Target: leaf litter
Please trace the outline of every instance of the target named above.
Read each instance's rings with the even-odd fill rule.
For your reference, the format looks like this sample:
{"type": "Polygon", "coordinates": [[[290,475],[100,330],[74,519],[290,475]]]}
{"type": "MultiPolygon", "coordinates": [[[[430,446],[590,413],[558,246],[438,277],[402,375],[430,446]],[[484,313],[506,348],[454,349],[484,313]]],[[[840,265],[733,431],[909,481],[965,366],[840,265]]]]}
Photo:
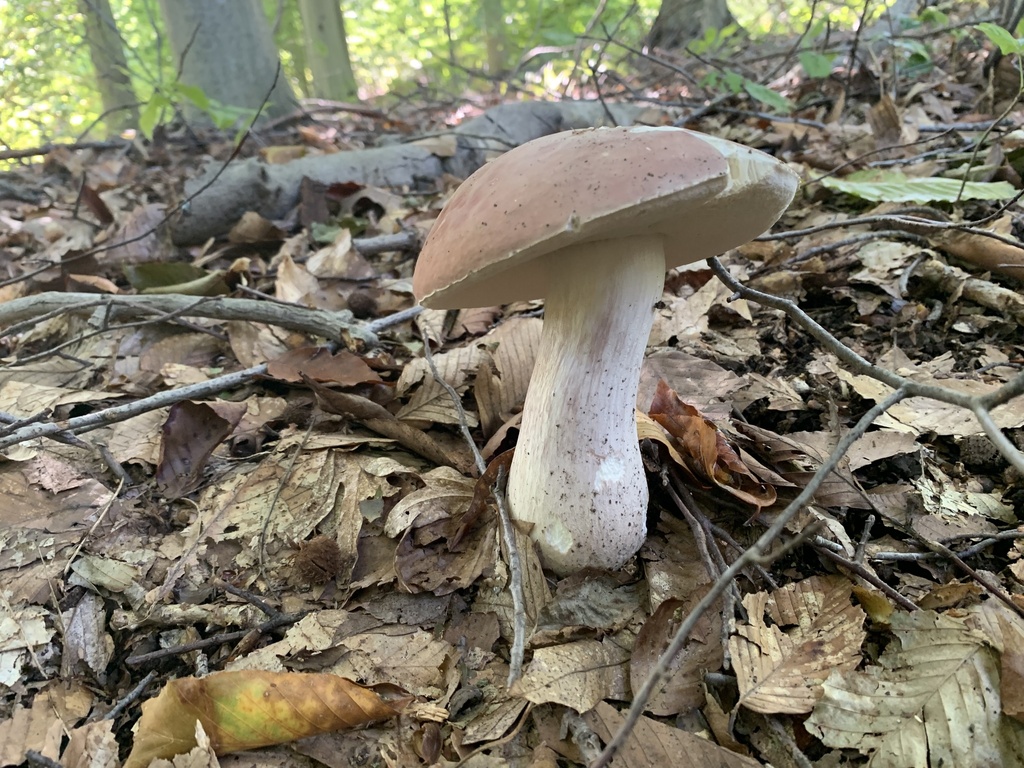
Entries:
{"type": "MultiPolygon", "coordinates": [[[[18,765],[31,748],[71,766],[145,765],[156,754],[212,765],[228,749],[285,744],[257,759],[273,763],[305,755],[324,763],[546,765],[590,762],[624,724],[627,709],[686,617],[720,575],[800,491],[865,411],[894,390],[809,337],[789,313],[741,297],[699,265],[668,275],[642,374],[637,423],[654,497],[648,542],[623,572],[548,580],[526,530],[512,531],[522,577],[527,659],[523,676],[508,688],[509,653],[517,631],[508,545],[459,427],[467,427],[489,461],[513,446],[542,326],[535,303],[421,316],[376,329],[382,343],[328,346],[323,338],[265,323],[190,318],[187,324],[111,325],[103,309],[30,323],[6,339],[0,410],[18,424],[68,418],[266,362],[266,373],[222,397],[173,402],[62,441],[27,441],[2,449],[0,525],[0,764],[18,765]],[[461,412],[423,357],[430,343],[439,377],[456,390],[461,412]],[[336,688],[352,698],[336,706],[336,688]]],[[[891,407],[852,446],[787,530],[812,534],[794,550],[777,543],[701,616],[612,764],[621,766],[838,764],[884,766],[1017,764],[1022,761],[1023,497],[1020,471],[988,441],[979,418],[960,405],[915,395],[891,407]]],[[[807,189],[779,228],[807,235],[746,245],[725,259],[730,275],[751,287],[791,298],[855,352],[907,380],[972,396],[989,396],[1020,373],[1020,339],[1009,245],[986,265],[971,256],[992,252],[973,232],[881,230],[900,198],[955,201],[934,207],[935,220],[979,221],[995,209],[986,199],[1021,174],[1009,134],[998,179],[970,180],[969,196],[949,193],[958,182],[899,142],[959,113],[954,95],[919,91],[905,103],[874,104],[868,124],[749,120],[710,110],[700,128],[770,149],[803,171],[807,189]],[[892,174],[812,179],[878,148],[921,166],[910,184],[892,174]]],[[[1,290],[4,303],[59,286],[96,293],[159,288],[221,294],[245,287],[307,309],[344,310],[370,323],[410,306],[411,260],[406,252],[362,253],[361,237],[427,229],[442,200],[349,185],[348,224],[313,238],[254,214],[226,223],[230,238],[191,250],[188,274],[176,268],[170,243],[146,233],[164,214],[137,185],[85,203],[116,245],[58,280],[61,259],[94,246],[94,232],[57,205],[45,232],[32,221],[43,209],[4,209],[18,232],[1,234],[3,247],[49,270],[1,290]],[[375,222],[352,215],[356,198],[380,213],[375,222]]],[[[1020,449],[1024,409],[1018,396],[989,409],[992,424],[1020,449]]],[[[1005,238],[1020,233],[1018,205],[991,225],[1005,238]]],[[[52,162],[73,167],[75,156],[57,153],[52,162]]]]}

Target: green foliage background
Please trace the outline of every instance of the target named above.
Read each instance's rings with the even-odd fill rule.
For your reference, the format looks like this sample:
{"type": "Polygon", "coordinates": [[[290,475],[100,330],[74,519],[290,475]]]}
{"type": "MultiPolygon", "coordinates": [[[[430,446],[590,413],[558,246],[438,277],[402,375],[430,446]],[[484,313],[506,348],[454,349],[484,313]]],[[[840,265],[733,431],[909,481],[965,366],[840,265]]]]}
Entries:
{"type": "MultiPolygon", "coordinates": [[[[352,63],[360,86],[367,97],[389,93],[399,96],[418,90],[428,97],[464,101],[475,92],[494,92],[494,83],[482,78],[488,61],[483,10],[486,0],[347,0],[343,4],[352,63]]],[[[102,111],[76,0],[0,0],[0,145],[23,147],[60,139],[81,139],[102,111]]],[[[627,46],[640,46],[657,13],[661,0],[608,0],[588,44],[578,48],[578,42],[599,3],[595,0],[500,0],[504,16],[505,71],[527,90],[556,85],[571,69],[579,52],[590,57],[608,32],[627,46]]],[[[109,0],[122,37],[134,88],[140,102],[149,102],[158,90],[167,101],[181,96],[173,86],[178,68],[166,45],[157,0],[109,0]]],[[[849,27],[858,21],[865,0],[728,0],[740,26],[751,36],[800,32],[810,23],[813,8],[817,22],[849,27]]],[[[275,33],[285,71],[300,94],[308,93],[309,74],[305,71],[301,20],[295,0],[263,0],[267,17],[276,24],[275,33]]],[[[620,46],[609,46],[603,62],[614,67],[628,52],[620,46]]],[[[102,130],[93,129],[87,138],[102,138],[102,130]]],[[[879,14],[884,4],[877,0],[871,4],[879,14]]]]}
{"type": "MultiPolygon", "coordinates": [[[[102,111],[76,0],[0,0],[0,29],[9,31],[0,37],[0,146],[28,146],[58,139],[78,139],[102,111]]],[[[367,96],[424,87],[457,98],[468,88],[485,84],[472,75],[484,71],[486,50],[478,0],[448,0],[447,21],[452,40],[449,44],[444,0],[350,0],[344,4],[349,45],[357,78],[367,96]]],[[[591,0],[504,0],[506,49],[509,68],[513,69],[525,51],[542,46],[547,52],[528,63],[534,70],[552,62],[570,62],[576,42],[595,10],[591,0]]],[[[142,103],[151,99],[155,91],[173,83],[177,69],[164,40],[157,0],[111,0],[111,7],[121,33],[136,94],[142,103]]],[[[277,22],[275,33],[286,75],[292,79],[299,93],[308,93],[308,74],[303,68],[301,19],[295,1],[285,0],[279,11],[277,0],[263,0],[268,19],[277,22]]],[[[634,8],[632,0],[609,0],[602,19],[611,26],[627,18],[617,37],[637,45],[642,40],[657,10],[658,0],[643,0],[634,8]]],[[[95,129],[87,138],[102,138],[95,129]]]]}

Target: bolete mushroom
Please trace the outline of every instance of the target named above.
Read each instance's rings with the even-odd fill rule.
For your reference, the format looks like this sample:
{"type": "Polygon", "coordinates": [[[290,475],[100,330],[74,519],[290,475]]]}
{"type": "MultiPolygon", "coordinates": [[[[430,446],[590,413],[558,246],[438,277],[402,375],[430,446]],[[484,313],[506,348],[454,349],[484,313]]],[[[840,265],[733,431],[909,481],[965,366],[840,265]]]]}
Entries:
{"type": "Polygon", "coordinates": [[[751,240],[772,226],[794,197],[798,179],[789,168],[764,152],[685,129],[633,127],[571,131],[536,139],[507,152],[472,174],[448,200],[424,244],[414,275],[414,293],[424,306],[445,309],[478,307],[538,298],[546,299],[542,339],[523,412],[519,438],[509,475],[507,493],[512,517],[533,524],[532,534],[547,568],[563,575],[587,566],[616,569],[637,552],[645,539],[648,490],[638,445],[634,413],[641,365],[667,269],[713,256],[751,240]]]}

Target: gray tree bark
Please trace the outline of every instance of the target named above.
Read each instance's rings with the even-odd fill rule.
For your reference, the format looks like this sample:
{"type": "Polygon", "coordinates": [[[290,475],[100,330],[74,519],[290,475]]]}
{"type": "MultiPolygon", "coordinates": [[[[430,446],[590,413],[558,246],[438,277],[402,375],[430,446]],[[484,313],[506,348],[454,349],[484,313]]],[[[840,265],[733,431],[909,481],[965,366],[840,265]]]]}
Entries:
{"type": "Polygon", "coordinates": [[[685,47],[689,42],[702,37],[708,29],[720,29],[734,22],[725,0],[662,0],[662,4],[649,34],[647,43],[651,47],[670,49],[685,47]]]}
{"type": "Polygon", "coordinates": [[[224,233],[247,211],[254,211],[270,219],[283,218],[298,202],[302,179],[309,178],[323,183],[352,182],[401,190],[430,191],[436,189],[437,180],[446,173],[465,178],[491,158],[529,140],[561,131],[602,125],[659,124],[665,121],[665,109],[627,104],[570,101],[557,103],[521,102],[500,105],[464,123],[448,135],[415,142],[333,154],[309,156],[285,164],[269,165],[256,158],[233,162],[225,169],[218,164],[209,166],[198,178],[185,182],[184,195],[191,200],[187,212],[172,224],[172,238],[176,244],[194,244],[224,233]]]}
{"type": "Polygon", "coordinates": [[[103,122],[115,133],[138,126],[139,118],[137,100],[129,75],[122,40],[118,32],[108,0],[79,0],[78,5],[84,19],[85,39],[88,45],[105,114],[103,122]]]}
{"type": "Polygon", "coordinates": [[[341,7],[337,0],[300,0],[299,5],[303,22],[306,57],[313,76],[312,93],[319,98],[341,101],[358,101],[357,87],[350,59],[341,7]]]}
{"type": "MultiPolygon", "coordinates": [[[[275,117],[289,113],[298,105],[289,83],[283,75],[278,76],[279,58],[260,0],[161,0],[160,4],[173,51],[178,60],[183,84],[201,87],[206,97],[222,104],[247,109],[260,109],[277,75],[277,81],[263,110],[264,116],[275,117]]],[[[186,115],[193,120],[208,122],[209,116],[186,104],[186,115]]]]}

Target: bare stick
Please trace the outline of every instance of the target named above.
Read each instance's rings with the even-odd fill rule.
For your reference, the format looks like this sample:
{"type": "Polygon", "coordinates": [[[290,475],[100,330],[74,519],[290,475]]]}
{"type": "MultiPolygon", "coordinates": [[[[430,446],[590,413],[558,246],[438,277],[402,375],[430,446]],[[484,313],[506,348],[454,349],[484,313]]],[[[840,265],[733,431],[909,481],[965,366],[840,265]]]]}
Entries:
{"type": "MultiPolygon", "coordinates": [[[[265,323],[338,341],[353,335],[372,347],[377,341],[375,335],[366,328],[367,324],[354,320],[349,312],[334,312],[281,303],[238,298],[219,297],[205,299],[177,294],[161,295],[115,295],[98,297],[94,294],[48,292],[0,303],[0,325],[30,322],[34,325],[40,316],[64,313],[76,313],[108,306],[114,316],[150,316],[155,312],[220,320],[240,320],[265,323]]],[[[5,329],[4,335],[27,330],[28,325],[5,329]]]]}
{"type": "Polygon", "coordinates": [[[830,456],[818,469],[801,492],[776,518],[772,524],[714,583],[711,588],[680,625],[671,643],[638,691],[622,725],[590,768],[606,768],[616,753],[620,749],[643,714],[646,704],[663,683],[674,659],[688,639],[698,620],[729,587],[735,577],[748,565],[766,561],[766,553],[771,545],[797,513],[813,500],[814,494],[839,463],[856,440],[860,438],[876,419],[908,395],[902,387],[868,410],[851,430],[841,438],[830,456]]]}
{"type": "Polygon", "coordinates": [[[964,408],[973,412],[986,435],[991,439],[1005,459],[1019,471],[1024,473],[1024,455],[1002,432],[991,418],[991,409],[1024,393],[1024,374],[1019,375],[998,389],[985,395],[975,396],[941,386],[919,383],[871,363],[842,343],[791,301],[747,287],[735,279],[717,258],[708,259],[709,267],[727,286],[741,296],[784,312],[796,323],[855,372],[869,376],[905,393],[907,397],[925,397],[964,408]]]}
{"type": "MultiPolygon", "coordinates": [[[[498,478],[492,490],[498,509],[502,538],[508,555],[510,576],[509,585],[513,606],[513,642],[510,654],[510,668],[508,682],[509,687],[521,676],[525,647],[526,619],[521,559],[516,545],[514,531],[505,496],[505,474],[503,466],[498,472],[498,478]]],[[[428,334],[421,325],[420,330],[424,345],[424,355],[434,378],[448,393],[455,407],[463,436],[472,451],[479,474],[484,475],[487,469],[486,464],[472,437],[461,399],[453,386],[441,377],[433,358],[428,334]]]]}
{"type": "Polygon", "coordinates": [[[79,434],[99,428],[185,400],[212,397],[223,391],[233,389],[248,383],[254,378],[267,372],[267,364],[257,366],[192,385],[159,393],[149,397],[57,423],[53,422],[29,425],[0,438],[0,450],[33,439],[63,433],[79,434]]]}

